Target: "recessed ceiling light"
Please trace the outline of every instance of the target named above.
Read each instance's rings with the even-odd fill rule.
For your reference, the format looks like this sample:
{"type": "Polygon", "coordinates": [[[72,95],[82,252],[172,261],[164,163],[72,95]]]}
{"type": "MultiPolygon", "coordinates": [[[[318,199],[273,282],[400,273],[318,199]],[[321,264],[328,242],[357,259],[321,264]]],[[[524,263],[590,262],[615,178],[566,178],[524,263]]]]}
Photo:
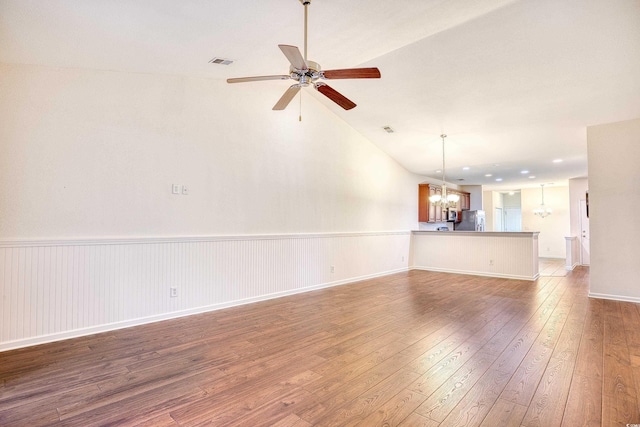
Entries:
{"type": "Polygon", "coordinates": [[[527,170],[523,170],[519,173],[523,174],[527,174],[530,172],[527,170]]]}
{"type": "Polygon", "coordinates": [[[493,175],[489,173],[484,175],[486,176],[484,177],[490,177],[493,175]]]}
{"type": "Polygon", "coordinates": [[[439,169],[434,171],[436,172],[434,173],[440,173],[443,171],[439,169]]]}
{"type": "Polygon", "coordinates": [[[512,196],[513,195],[516,193],[514,191],[511,191],[507,193],[512,196]]]}
{"type": "Polygon", "coordinates": [[[555,159],[554,158],[553,163],[560,163],[564,161],[561,159],[555,159]]]}
{"type": "Polygon", "coordinates": [[[464,171],[465,169],[465,171],[470,169],[470,167],[466,166],[462,168],[464,171]]]}
{"type": "Polygon", "coordinates": [[[530,178],[528,179],[533,179],[537,177],[533,175],[532,175],[528,177],[530,178]]]}
{"type": "Polygon", "coordinates": [[[497,178],[494,180],[500,182],[504,179],[501,178],[497,178]]]}

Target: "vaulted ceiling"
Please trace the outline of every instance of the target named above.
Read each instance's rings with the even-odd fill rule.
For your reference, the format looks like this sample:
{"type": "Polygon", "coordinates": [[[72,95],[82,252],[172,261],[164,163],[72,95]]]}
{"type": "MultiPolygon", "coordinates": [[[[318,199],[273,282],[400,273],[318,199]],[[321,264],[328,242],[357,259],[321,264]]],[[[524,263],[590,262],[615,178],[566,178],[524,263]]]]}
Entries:
{"type": "MultiPolygon", "coordinates": [[[[447,180],[459,184],[481,184],[490,189],[513,189],[587,176],[586,126],[640,118],[640,0],[349,0],[313,0],[309,8],[309,58],[329,69],[376,65],[382,72],[381,80],[332,80],[329,84],[359,105],[347,112],[310,88],[304,89],[310,102],[321,103],[412,172],[439,178],[442,159],[440,134],[446,133],[447,180]],[[384,132],[383,126],[393,127],[394,133],[384,132]]],[[[0,62],[148,73],[163,73],[215,79],[256,75],[287,74],[289,64],[276,45],[287,44],[303,47],[303,7],[298,0],[257,0],[251,1],[193,0],[0,0],[0,62]],[[215,56],[234,60],[232,65],[214,65],[207,62],[215,56]]],[[[286,88],[293,82],[273,81],[245,83],[256,86],[255,97],[264,96],[259,89],[265,85],[286,88]]],[[[265,114],[283,114],[270,110],[265,114]]]]}

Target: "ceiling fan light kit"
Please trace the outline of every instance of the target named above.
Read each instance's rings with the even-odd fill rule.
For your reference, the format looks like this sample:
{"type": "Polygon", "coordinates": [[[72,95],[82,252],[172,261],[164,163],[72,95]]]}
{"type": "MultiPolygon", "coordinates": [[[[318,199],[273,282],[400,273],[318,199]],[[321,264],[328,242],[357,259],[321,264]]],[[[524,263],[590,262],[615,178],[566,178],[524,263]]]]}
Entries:
{"type": "Polygon", "coordinates": [[[274,106],[272,110],[284,110],[298,93],[302,87],[312,86],[321,93],[347,111],[353,108],[357,105],[321,80],[340,79],[381,78],[380,70],[374,67],[327,70],[322,70],[320,64],[307,60],[307,20],[308,10],[311,0],[299,0],[304,7],[304,57],[296,46],[282,44],[278,46],[290,63],[289,74],[235,78],[226,79],[228,83],[241,83],[254,81],[281,80],[291,79],[298,82],[289,87],[274,106]]]}

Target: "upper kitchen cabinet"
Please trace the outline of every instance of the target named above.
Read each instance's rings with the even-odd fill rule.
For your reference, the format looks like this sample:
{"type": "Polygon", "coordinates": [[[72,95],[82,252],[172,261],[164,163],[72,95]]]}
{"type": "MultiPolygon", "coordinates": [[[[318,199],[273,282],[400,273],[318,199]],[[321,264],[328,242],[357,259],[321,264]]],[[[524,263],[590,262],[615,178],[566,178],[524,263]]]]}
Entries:
{"type": "Polygon", "coordinates": [[[441,207],[431,204],[429,200],[430,197],[436,194],[441,194],[441,187],[431,184],[419,184],[419,203],[418,210],[419,222],[438,222],[442,221],[442,211],[441,207]]]}
{"type": "Polygon", "coordinates": [[[470,193],[462,192],[457,193],[460,195],[460,200],[458,210],[469,210],[470,208],[470,193]]]}

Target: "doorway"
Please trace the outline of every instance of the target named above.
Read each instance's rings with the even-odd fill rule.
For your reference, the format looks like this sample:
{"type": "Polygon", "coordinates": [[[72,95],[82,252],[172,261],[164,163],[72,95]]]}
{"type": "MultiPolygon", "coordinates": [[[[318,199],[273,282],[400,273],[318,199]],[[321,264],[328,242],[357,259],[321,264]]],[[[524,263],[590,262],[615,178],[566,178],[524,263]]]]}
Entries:
{"type": "Polygon", "coordinates": [[[580,202],[580,228],[581,232],[580,239],[580,255],[581,265],[590,265],[590,241],[588,209],[586,200],[582,199],[580,202]]]}
{"type": "Polygon", "coordinates": [[[504,231],[503,226],[503,212],[502,208],[498,207],[495,208],[494,219],[494,230],[497,231],[504,231]]]}
{"type": "Polygon", "coordinates": [[[505,208],[504,215],[504,231],[520,232],[522,228],[522,213],[520,208],[505,208]]]}

